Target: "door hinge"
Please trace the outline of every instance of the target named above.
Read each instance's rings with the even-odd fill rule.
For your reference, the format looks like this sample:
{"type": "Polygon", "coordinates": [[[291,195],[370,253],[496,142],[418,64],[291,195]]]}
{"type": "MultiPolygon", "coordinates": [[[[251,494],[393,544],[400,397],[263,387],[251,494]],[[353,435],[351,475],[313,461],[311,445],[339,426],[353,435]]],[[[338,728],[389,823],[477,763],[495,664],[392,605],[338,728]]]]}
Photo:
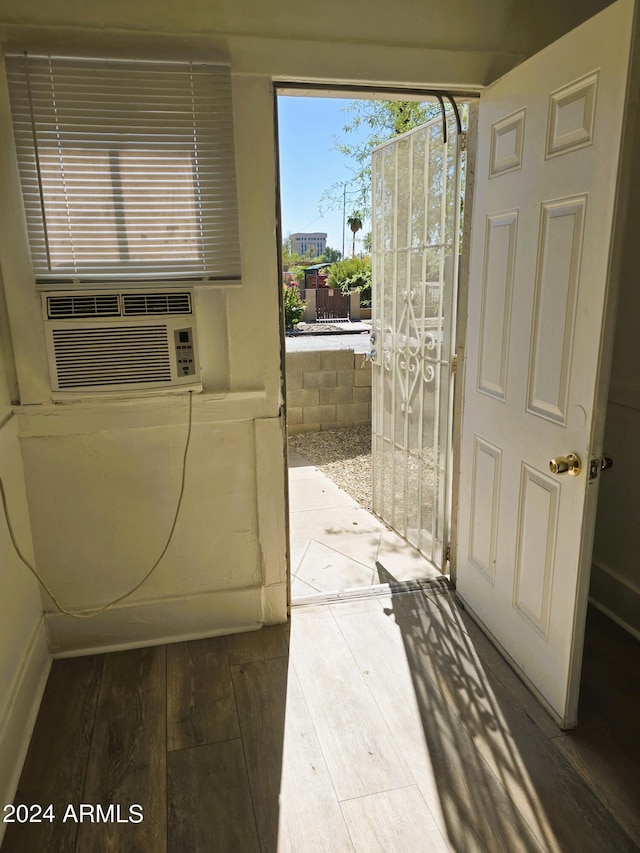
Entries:
{"type": "Polygon", "coordinates": [[[451,556],[451,548],[449,544],[445,549],[444,554],[444,558],[445,562],[450,562],[451,556]]]}
{"type": "Polygon", "coordinates": [[[452,356],[451,365],[451,371],[452,375],[457,373],[458,363],[458,357],[457,353],[452,356]]]}
{"type": "Polygon", "coordinates": [[[460,134],[460,147],[461,151],[466,151],[467,147],[467,133],[468,132],[464,131],[460,134]]]}

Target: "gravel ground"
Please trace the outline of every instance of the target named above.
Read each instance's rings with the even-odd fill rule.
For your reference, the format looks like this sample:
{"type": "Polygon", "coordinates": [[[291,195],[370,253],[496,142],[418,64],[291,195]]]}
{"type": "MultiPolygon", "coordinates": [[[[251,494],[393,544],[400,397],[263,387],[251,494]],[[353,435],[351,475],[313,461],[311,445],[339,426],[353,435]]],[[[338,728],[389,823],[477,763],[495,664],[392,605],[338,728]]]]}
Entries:
{"type": "Polygon", "coordinates": [[[296,434],[288,438],[289,446],[304,456],[324,473],[335,483],[365,508],[370,510],[372,505],[371,438],[371,429],[367,426],[296,434]]]}

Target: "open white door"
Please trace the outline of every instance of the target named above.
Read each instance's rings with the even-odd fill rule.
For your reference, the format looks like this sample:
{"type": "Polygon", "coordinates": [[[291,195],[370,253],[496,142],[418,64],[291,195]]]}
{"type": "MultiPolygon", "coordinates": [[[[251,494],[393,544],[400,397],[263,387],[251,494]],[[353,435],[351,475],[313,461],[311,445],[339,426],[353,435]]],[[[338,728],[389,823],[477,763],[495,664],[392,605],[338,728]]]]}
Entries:
{"type": "Polygon", "coordinates": [[[498,81],[481,97],[471,253],[463,415],[456,582],[459,595],[530,684],[562,727],[575,726],[598,479],[590,480],[590,462],[602,454],[603,421],[597,405],[605,382],[607,341],[603,342],[604,316],[612,290],[612,240],[619,208],[618,179],[634,13],[633,0],[620,0],[498,81]],[[552,473],[550,460],[576,453],[583,465],[579,473],[552,473]]]}

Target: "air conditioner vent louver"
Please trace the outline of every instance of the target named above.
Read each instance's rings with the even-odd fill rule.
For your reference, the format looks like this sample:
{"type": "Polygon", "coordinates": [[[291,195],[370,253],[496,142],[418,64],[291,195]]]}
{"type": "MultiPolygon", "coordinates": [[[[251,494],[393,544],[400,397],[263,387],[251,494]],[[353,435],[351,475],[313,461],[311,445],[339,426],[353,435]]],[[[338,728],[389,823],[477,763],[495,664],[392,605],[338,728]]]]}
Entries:
{"type": "Polygon", "coordinates": [[[94,317],[103,317],[120,316],[120,302],[118,293],[107,293],[90,295],[82,294],[61,294],[47,297],[47,315],[49,319],[70,319],[94,317]]]}
{"type": "Polygon", "coordinates": [[[120,327],[90,328],[69,328],[53,330],[52,334],[57,376],[57,382],[59,390],[70,390],[92,386],[167,383],[171,383],[171,367],[168,346],[167,326],[162,325],[128,326],[120,327]]]}
{"type": "Polygon", "coordinates": [[[165,293],[142,293],[126,294],[122,296],[124,316],[158,315],[175,314],[192,314],[191,297],[190,292],[167,292],[165,293]]]}

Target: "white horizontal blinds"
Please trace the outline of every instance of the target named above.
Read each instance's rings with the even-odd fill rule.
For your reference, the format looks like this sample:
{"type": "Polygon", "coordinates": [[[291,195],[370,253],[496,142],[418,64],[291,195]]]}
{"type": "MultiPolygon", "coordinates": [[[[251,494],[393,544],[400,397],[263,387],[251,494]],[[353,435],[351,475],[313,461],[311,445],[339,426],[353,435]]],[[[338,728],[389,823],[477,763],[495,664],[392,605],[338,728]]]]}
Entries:
{"type": "Polygon", "coordinates": [[[14,130],[35,276],[38,282],[162,279],[238,279],[240,275],[239,241],[234,156],[230,70],[226,67],[39,57],[6,57],[14,130]]]}

